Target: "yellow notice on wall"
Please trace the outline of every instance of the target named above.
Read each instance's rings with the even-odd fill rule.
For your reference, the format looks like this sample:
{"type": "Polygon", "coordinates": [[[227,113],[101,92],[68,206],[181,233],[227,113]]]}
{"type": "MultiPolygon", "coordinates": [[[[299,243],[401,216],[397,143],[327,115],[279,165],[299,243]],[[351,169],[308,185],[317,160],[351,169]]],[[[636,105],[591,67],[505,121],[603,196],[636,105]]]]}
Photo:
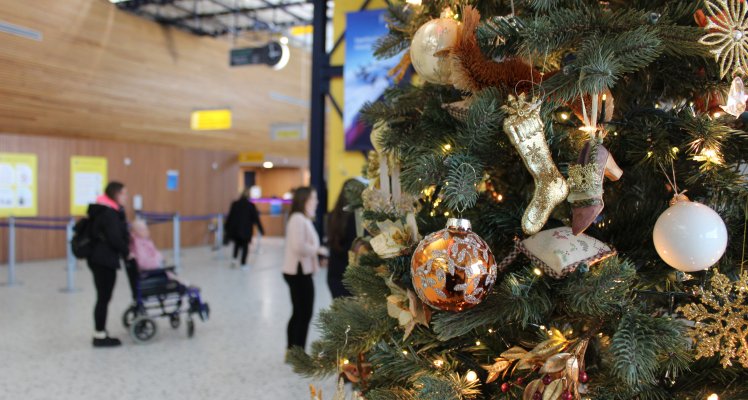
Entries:
{"type": "Polygon", "coordinates": [[[0,217],[34,217],[38,215],[37,191],[37,154],[10,153],[0,153],[0,217]]]}
{"type": "Polygon", "coordinates": [[[78,216],[85,215],[89,204],[95,202],[97,197],[104,193],[104,189],[107,182],[107,159],[102,157],[73,156],[71,159],[71,186],[70,190],[71,198],[71,215],[78,216]]]}
{"type": "Polygon", "coordinates": [[[243,152],[239,153],[238,160],[240,164],[255,163],[261,163],[265,160],[265,156],[263,152],[243,152]]]}
{"type": "Polygon", "coordinates": [[[226,130],[232,128],[232,113],[230,109],[216,109],[212,110],[197,110],[192,112],[191,117],[191,130],[226,130]]]}

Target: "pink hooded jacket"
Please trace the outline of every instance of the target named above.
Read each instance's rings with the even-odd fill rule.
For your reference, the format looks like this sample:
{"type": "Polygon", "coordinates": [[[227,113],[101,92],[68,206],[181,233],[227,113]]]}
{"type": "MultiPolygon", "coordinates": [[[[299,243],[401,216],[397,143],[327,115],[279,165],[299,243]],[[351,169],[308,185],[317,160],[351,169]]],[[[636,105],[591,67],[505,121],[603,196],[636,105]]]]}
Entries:
{"type": "Polygon", "coordinates": [[[163,257],[156,247],[152,240],[148,238],[143,238],[131,233],[130,250],[131,254],[135,259],[140,270],[142,271],[159,269],[163,267],[163,257]]]}

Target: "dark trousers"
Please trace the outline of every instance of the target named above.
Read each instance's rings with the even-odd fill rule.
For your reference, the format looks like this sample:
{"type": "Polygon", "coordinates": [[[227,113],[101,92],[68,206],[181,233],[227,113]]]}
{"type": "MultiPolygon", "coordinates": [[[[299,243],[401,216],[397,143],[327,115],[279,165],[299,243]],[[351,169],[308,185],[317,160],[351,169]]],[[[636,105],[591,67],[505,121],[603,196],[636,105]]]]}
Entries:
{"type": "Polygon", "coordinates": [[[239,255],[240,250],[241,252],[241,264],[246,265],[247,258],[248,254],[249,240],[239,239],[234,239],[234,245],[233,258],[236,259],[239,255]]]}
{"type": "Polygon", "coordinates": [[[95,331],[105,331],[108,308],[109,303],[111,299],[116,280],[116,270],[105,266],[93,265],[89,263],[89,267],[92,271],[96,290],[97,298],[94,310],[95,331]]]}
{"type": "Polygon", "coordinates": [[[287,347],[289,348],[294,346],[305,347],[309,326],[313,314],[314,292],[314,287],[312,275],[304,275],[300,263],[297,268],[297,274],[293,275],[283,274],[285,280],[289,287],[293,307],[293,311],[287,327],[287,347]]]}

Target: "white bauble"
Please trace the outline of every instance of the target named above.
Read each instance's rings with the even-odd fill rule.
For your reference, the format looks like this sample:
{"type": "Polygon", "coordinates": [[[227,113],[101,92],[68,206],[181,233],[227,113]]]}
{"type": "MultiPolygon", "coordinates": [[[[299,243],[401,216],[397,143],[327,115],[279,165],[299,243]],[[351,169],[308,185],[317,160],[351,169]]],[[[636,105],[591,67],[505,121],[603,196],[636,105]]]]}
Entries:
{"type": "Polygon", "coordinates": [[[685,272],[694,272],[704,270],[715,264],[725,252],[727,243],[727,231],[724,221],[716,212],[707,206],[697,202],[692,202],[684,199],[676,202],[659,217],[654,227],[653,238],[656,250],[659,255],[667,264],[676,269],[685,272]]]}
{"type": "Polygon", "coordinates": [[[420,27],[415,34],[411,43],[410,52],[411,61],[417,73],[425,80],[432,83],[441,84],[450,84],[451,68],[449,57],[442,55],[435,55],[439,52],[450,49],[454,44],[457,38],[458,28],[458,22],[452,18],[440,18],[431,20],[420,27]]]}

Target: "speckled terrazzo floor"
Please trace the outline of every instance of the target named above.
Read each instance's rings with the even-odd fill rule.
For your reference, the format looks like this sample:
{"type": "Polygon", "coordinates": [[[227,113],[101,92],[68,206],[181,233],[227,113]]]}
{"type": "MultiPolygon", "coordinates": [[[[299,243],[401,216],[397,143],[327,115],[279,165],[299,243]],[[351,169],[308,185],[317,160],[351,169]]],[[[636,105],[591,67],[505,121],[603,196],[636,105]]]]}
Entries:
{"type": "MultiPolygon", "coordinates": [[[[22,264],[17,267],[17,276],[22,285],[14,287],[0,286],[0,400],[115,400],[119,399],[148,400],[234,400],[255,399],[262,400],[309,399],[308,381],[296,375],[283,362],[285,347],[285,328],[291,307],[287,288],[278,269],[282,256],[283,243],[281,239],[263,238],[261,253],[252,254],[250,270],[229,269],[227,261],[216,261],[215,254],[204,248],[183,250],[183,277],[201,288],[211,307],[211,319],[205,323],[197,321],[195,338],[187,339],[184,326],[172,331],[166,319],[159,319],[157,336],[145,345],[135,345],[122,325],[120,318],[129,301],[130,293],[124,273],[119,274],[108,322],[109,333],[123,339],[123,346],[115,349],[95,349],[91,347],[92,309],[95,296],[90,272],[82,263],[77,271],[76,286],[82,290],[71,294],[59,291],[66,284],[63,260],[22,264]]],[[[316,310],[328,306],[330,301],[324,270],[315,276],[316,310]]],[[[328,400],[333,396],[334,379],[314,383],[322,387],[328,400]]],[[[6,266],[0,267],[0,282],[5,282],[6,266]]],[[[309,343],[318,335],[313,327],[309,343]]]]}

